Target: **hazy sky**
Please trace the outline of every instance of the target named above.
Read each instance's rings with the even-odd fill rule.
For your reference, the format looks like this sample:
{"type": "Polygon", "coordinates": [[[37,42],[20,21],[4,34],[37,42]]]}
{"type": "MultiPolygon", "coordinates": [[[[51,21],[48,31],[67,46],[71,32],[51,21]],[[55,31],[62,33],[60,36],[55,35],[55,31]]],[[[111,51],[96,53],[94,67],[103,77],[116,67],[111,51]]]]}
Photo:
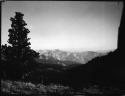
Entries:
{"type": "Polygon", "coordinates": [[[28,25],[27,24],[27,28],[29,28],[30,32],[28,36],[32,39],[30,40],[31,44],[31,48],[36,49],[52,49],[73,50],[91,50],[89,51],[98,50],[104,50],[117,49],[118,29],[120,22],[123,5],[122,2],[102,2],[72,1],[8,1],[4,3],[2,3],[2,43],[7,43],[8,35],[8,30],[11,26],[10,17],[14,17],[15,15],[15,11],[22,12],[24,15],[24,19],[28,25]]]}

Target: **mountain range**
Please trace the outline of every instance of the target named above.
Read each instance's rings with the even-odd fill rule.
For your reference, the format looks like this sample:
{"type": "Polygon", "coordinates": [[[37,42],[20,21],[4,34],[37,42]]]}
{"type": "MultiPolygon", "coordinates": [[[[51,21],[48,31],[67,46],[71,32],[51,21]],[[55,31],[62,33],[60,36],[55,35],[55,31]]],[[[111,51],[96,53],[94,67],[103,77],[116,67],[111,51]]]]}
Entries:
{"type": "Polygon", "coordinates": [[[96,57],[98,57],[103,56],[108,54],[110,52],[101,52],[87,51],[79,52],[73,51],[75,52],[64,51],[56,49],[57,50],[41,50],[37,51],[40,53],[40,58],[38,59],[45,61],[46,59],[46,61],[50,60],[51,62],[51,63],[55,61],[57,64],[57,62],[65,66],[68,64],[68,65],[76,63],[79,64],[85,64],[89,61],[95,58],[96,57]]]}

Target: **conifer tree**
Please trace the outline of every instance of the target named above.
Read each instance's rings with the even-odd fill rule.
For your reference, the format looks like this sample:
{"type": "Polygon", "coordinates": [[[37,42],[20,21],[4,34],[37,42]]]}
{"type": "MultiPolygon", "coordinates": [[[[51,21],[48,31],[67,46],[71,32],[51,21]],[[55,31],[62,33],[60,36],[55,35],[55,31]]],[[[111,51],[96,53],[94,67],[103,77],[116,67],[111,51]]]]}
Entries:
{"type": "Polygon", "coordinates": [[[24,74],[32,70],[34,70],[35,66],[36,66],[34,58],[38,58],[39,57],[39,53],[38,53],[32,49],[31,49],[30,45],[32,44],[29,42],[30,38],[28,38],[28,33],[30,33],[30,31],[25,26],[27,25],[25,21],[23,19],[24,14],[23,14],[20,12],[16,12],[15,16],[10,18],[11,22],[12,21],[11,27],[8,31],[9,33],[8,37],[9,35],[8,43],[9,43],[8,47],[6,44],[1,46],[2,51],[2,55],[3,54],[5,58],[7,63],[6,64],[5,68],[9,74],[12,74],[10,75],[16,78],[19,78],[24,74]]]}
{"type": "Polygon", "coordinates": [[[38,57],[38,53],[37,53],[33,50],[31,49],[29,45],[31,45],[30,41],[29,43],[30,38],[27,37],[28,33],[30,33],[30,32],[25,26],[27,25],[25,21],[23,19],[24,14],[23,14],[20,12],[16,12],[16,14],[14,18],[12,16],[10,19],[12,22],[11,27],[13,27],[8,30],[9,31],[9,35],[7,36],[9,36],[8,43],[12,46],[13,52],[12,50],[13,54],[14,57],[13,58],[20,62],[25,61],[27,59],[31,59],[35,57],[38,57]]]}

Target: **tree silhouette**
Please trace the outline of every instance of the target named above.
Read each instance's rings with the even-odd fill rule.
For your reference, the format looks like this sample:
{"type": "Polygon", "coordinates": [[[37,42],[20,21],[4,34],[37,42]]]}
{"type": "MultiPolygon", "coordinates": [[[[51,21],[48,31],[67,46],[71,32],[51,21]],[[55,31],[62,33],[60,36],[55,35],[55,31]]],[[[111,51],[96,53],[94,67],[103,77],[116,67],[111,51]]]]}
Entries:
{"type": "Polygon", "coordinates": [[[11,45],[7,46],[6,44],[4,45],[2,45],[2,53],[7,61],[7,66],[5,66],[10,68],[6,70],[8,70],[11,74],[12,73],[13,76],[17,76],[18,77],[23,76],[21,75],[31,70],[33,70],[33,69],[35,66],[34,62],[35,62],[34,58],[38,58],[39,57],[39,53],[38,53],[32,49],[31,49],[30,45],[32,44],[28,41],[31,39],[27,37],[28,33],[30,33],[30,32],[25,26],[27,25],[25,21],[23,19],[24,14],[23,14],[20,12],[14,12],[16,13],[14,19],[12,16],[10,19],[12,22],[11,27],[8,31],[9,33],[8,37],[9,35],[8,43],[11,45]]]}
{"type": "MultiPolygon", "coordinates": [[[[23,19],[24,14],[20,13],[21,12],[16,12],[16,14],[14,18],[11,17],[10,19],[12,22],[11,27],[13,28],[9,29],[9,33],[8,37],[9,36],[8,42],[13,48],[14,55],[13,53],[13,55],[18,62],[19,60],[19,62],[30,57],[32,57],[32,55],[29,53],[33,53],[33,51],[32,49],[31,51],[29,44],[30,46],[30,41],[29,43],[30,38],[27,37],[27,36],[30,31],[26,28],[24,27],[27,25],[25,21],[23,19]]],[[[33,56],[37,56],[38,55],[36,55],[33,56]]],[[[34,53],[35,55],[35,51],[34,53]]]]}

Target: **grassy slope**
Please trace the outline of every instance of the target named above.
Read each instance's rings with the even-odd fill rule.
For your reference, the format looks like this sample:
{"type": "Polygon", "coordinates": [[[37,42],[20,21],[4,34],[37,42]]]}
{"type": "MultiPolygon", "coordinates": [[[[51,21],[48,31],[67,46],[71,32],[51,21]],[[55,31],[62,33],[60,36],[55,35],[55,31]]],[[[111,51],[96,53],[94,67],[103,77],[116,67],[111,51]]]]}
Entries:
{"type": "Polygon", "coordinates": [[[116,88],[108,87],[104,87],[106,86],[101,87],[98,85],[89,85],[88,87],[84,87],[83,85],[83,88],[79,90],[75,90],[72,88],[67,86],[52,84],[48,85],[44,85],[40,83],[41,84],[34,84],[29,82],[13,81],[5,80],[7,81],[3,80],[1,82],[1,88],[3,95],[1,96],[7,96],[8,93],[9,95],[10,96],[38,96],[65,96],[63,95],[68,96],[78,96],[78,94],[82,94],[82,96],[86,96],[90,95],[91,96],[95,95],[104,96],[110,96],[115,95],[122,96],[124,93],[125,95],[124,90],[120,90],[116,88]]]}

